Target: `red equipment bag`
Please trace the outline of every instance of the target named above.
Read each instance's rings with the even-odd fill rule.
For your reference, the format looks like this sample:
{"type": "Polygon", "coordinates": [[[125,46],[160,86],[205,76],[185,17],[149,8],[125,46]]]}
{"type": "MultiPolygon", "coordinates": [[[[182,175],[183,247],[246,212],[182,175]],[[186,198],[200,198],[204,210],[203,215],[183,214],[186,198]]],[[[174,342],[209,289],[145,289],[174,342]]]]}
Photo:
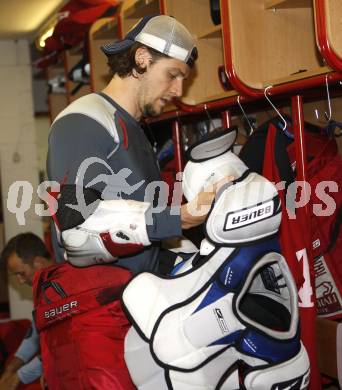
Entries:
{"type": "Polygon", "coordinates": [[[41,350],[44,374],[49,390],[82,390],[86,389],[117,390],[130,390],[135,388],[130,378],[124,359],[124,339],[130,325],[121,308],[120,298],[123,290],[131,277],[131,273],[127,269],[105,265],[96,265],[91,267],[81,268],[72,267],[69,262],[44,269],[35,275],[34,286],[35,322],[40,335],[41,350]]]}

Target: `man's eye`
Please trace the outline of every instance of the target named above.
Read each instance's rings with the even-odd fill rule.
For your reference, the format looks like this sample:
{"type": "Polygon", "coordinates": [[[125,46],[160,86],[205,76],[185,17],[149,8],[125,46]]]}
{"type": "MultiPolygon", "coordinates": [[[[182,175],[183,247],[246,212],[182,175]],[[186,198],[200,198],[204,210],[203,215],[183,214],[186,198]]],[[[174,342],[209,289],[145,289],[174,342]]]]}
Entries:
{"type": "Polygon", "coordinates": [[[171,79],[173,80],[177,78],[177,75],[172,73],[169,73],[170,80],[171,79]]]}

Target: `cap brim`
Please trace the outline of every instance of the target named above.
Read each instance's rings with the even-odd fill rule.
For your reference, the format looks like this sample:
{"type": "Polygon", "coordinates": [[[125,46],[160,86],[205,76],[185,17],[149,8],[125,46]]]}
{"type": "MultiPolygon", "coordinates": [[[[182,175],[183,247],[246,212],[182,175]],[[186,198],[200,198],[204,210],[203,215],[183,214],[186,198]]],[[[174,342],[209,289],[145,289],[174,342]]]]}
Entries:
{"type": "Polygon", "coordinates": [[[110,55],[117,54],[131,47],[134,43],[134,41],[128,39],[124,39],[124,40],[119,41],[101,46],[101,50],[107,55],[110,55]]]}

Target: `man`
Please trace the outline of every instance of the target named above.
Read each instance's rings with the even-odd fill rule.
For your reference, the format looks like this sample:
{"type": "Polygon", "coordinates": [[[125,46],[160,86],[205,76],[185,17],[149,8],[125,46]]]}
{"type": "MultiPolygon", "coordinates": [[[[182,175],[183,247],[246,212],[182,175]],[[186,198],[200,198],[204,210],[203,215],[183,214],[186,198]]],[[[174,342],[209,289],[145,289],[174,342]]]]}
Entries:
{"type": "Polygon", "coordinates": [[[159,170],[153,151],[138,122],[144,117],[159,115],[169,101],[182,95],[183,81],[187,77],[197,58],[197,51],[194,40],[186,28],[173,18],[165,15],[144,17],[121,41],[106,45],[102,49],[107,56],[113,77],[103,92],[82,96],[58,115],[51,128],[47,166],[49,178],[61,184],[61,192],[58,197],[58,207],[55,219],[69,261],[76,266],[84,266],[96,263],[116,260],[116,264],[126,267],[134,273],[142,271],[157,271],[160,259],[160,240],[181,235],[182,230],[202,224],[214,198],[214,192],[203,192],[189,205],[166,207],[166,198],[159,170]],[[155,191],[154,182],[161,186],[159,194],[155,191]],[[101,253],[97,256],[92,255],[96,247],[101,253]],[[89,235],[90,230],[98,235],[96,239],[89,235]],[[205,211],[195,213],[196,207],[205,211]],[[106,224],[100,215],[106,215],[106,224]],[[116,202],[107,202],[115,198],[116,202]]]}
{"type": "MultiPolygon", "coordinates": [[[[167,273],[173,266],[176,256],[161,251],[161,241],[168,238],[181,236],[182,230],[201,224],[205,219],[215,195],[215,189],[201,192],[190,204],[167,207],[167,194],[154,153],[139,123],[142,118],[159,115],[169,101],[182,95],[183,82],[188,76],[197,58],[197,49],[193,38],[187,29],[174,18],[165,15],[145,16],[121,41],[103,46],[113,77],[103,91],[85,96],[75,101],[59,114],[51,128],[47,166],[49,179],[60,183],[60,192],[56,198],[57,208],[54,218],[59,239],[65,250],[67,260],[75,266],[84,267],[95,264],[108,263],[127,269],[133,274],[144,271],[160,272],[160,263],[164,262],[163,270],[167,273]]],[[[109,359],[114,359],[107,354],[106,360],[95,363],[99,374],[96,379],[89,368],[95,364],[82,361],[86,366],[88,386],[101,389],[128,389],[129,383],[124,384],[117,373],[112,372],[108,376],[109,359]],[[104,378],[109,376],[108,384],[103,388],[104,378]]],[[[117,361],[123,363],[122,349],[115,352],[117,361]]],[[[60,388],[58,382],[51,387],[47,376],[48,388],[60,388]]],[[[49,358],[57,366],[56,356],[49,358]]],[[[96,358],[97,353],[93,352],[91,359],[96,358]]],[[[57,378],[57,374],[51,373],[51,377],[57,378]]],[[[77,388],[85,388],[84,382],[77,388]]],[[[116,325],[110,324],[112,330],[116,325]]]]}
{"type": "MultiPolygon", "coordinates": [[[[14,237],[8,242],[3,250],[1,258],[4,263],[6,263],[8,269],[17,279],[20,284],[33,285],[33,279],[36,272],[51,265],[52,261],[43,241],[39,237],[32,233],[22,233],[14,237]]],[[[36,329],[33,323],[29,331],[16,352],[13,358],[8,364],[0,380],[0,390],[13,390],[17,388],[20,383],[26,384],[31,383],[42,376],[42,365],[40,359],[37,355],[39,351],[39,337],[36,329]]]]}

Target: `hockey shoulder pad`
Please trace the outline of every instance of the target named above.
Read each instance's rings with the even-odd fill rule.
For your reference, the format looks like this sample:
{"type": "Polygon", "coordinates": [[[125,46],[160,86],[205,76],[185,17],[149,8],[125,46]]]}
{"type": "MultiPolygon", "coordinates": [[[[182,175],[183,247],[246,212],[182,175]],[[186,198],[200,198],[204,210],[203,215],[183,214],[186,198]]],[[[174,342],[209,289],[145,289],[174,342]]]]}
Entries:
{"type": "Polygon", "coordinates": [[[251,172],[245,179],[236,182],[223,188],[208,217],[205,227],[206,234],[215,248],[210,254],[202,259],[201,264],[176,277],[163,279],[155,275],[146,272],[139,275],[132,280],[126,288],[123,295],[123,300],[127,310],[131,316],[132,320],[145,338],[150,339],[155,323],[163,311],[178,303],[189,299],[208,283],[222,265],[236,249],[237,244],[250,244],[265,240],[277,232],[281,218],[279,201],[276,189],[271,183],[261,176],[251,172]],[[241,222],[230,227],[230,219],[241,217],[241,222]],[[252,213],[250,217],[244,218],[240,216],[245,212],[252,213]],[[144,304],[136,304],[143,299],[144,304]],[[268,208],[267,212],[259,211],[268,208]],[[169,291],[173,293],[164,295],[169,291]],[[259,193],[255,191],[257,186],[259,193]],[[150,314],[146,318],[146,313],[150,314]]]}
{"type": "Polygon", "coordinates": [[[299,339],[298,322],[297,293],[294,282],[284,258],[278,253],[272,252],[261,257],[257,256],[257,251],[263,252],[266,248],[259,245],[252,252],[248,249],[230,257],[211,283],[191,298],[165,310],[155,324],[150,341],[144,340],[138,331],[131,329],[125,340],[125,359],[134,382],[140,390],[164,389],[185,390],[234,389],[243,388],[257,390],[289,388],[305,389],[309,382],[309,360],[305,349],[299,339]]]}
{"type": "Polygon", "coordinates": [[[276,187],[269,181],[263,177],[253,172],[247,173],[234,182],[223,186],[218,193],[212,211],[208,216],[205,226],[206,236],[214,245],[218,245],[236,246],[249,244],[263,239],[277,233],[281,222],[281,204],[276,187]]]}
{"type": "Polygon", "coordinates": [[[157,364],[151,353],[149,344],[142,339],[132,326],[125,337],[125,360],[133,381],[139,390],[236,390],[240,389],[257,390],[267,390],[294,389],[303,390],[308,388],[310,377],[309,359],[305,348],[301,342],[299,352],[292,358],[282,363],[275,365],[262,365],[262,361],[250,357],[249,361],[255,365],[259,363],[261,368],[252,369],[244,362],[238,359],[239,353],[231,348],[226,349],[206,364],[195,370],[186,372],[167,369],[157,364]],[[247,375],[242,376],[243,369],[250,370],[247,375]]]}

